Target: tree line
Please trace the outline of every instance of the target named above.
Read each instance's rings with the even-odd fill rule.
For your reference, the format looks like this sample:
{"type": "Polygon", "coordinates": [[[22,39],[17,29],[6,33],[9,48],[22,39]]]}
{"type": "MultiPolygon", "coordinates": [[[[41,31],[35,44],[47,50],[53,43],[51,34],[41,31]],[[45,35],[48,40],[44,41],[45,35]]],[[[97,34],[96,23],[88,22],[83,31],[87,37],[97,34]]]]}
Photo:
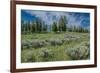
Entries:
{"type": "Polygon", "coordinates": [[[42,19],[39,18],[32,22],[26,22],[26,23],[23,21],[21,21],[21,32],[22,34],[33,33],[46,32],[63,32],[67,31],[72,32],[89,32],[89,30],[84,28],[80,26],[74,26],[76,25],[69,27],[67,26],[68,22],[66,16],[61,16],[59,20],[58,21],[54,21],[49,27],[42,19]],[[48,29],[49,29],[49,30],[48,31],[48,29]]]}
{"type": "Polygon", "coordinates": [[[46,32],[47,30],[47,24],[44,24],[46,23],[41,20],[41,19],[37,19],[36,21],[31,22],[27,22],[21,21],[21,33],[24,34],[38,32],[46,32]]]}

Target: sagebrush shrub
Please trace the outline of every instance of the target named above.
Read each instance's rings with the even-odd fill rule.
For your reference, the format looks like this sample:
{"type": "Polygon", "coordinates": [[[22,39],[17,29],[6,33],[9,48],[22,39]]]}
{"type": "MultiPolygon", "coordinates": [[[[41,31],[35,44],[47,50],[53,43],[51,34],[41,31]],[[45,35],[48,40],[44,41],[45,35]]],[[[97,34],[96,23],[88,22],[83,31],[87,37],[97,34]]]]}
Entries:
{"type": "Polygon", "coordinates": [[[41,47],[40,42],[39,40],[32,40],[31,44],[32,42],[32,47],[35,48],[40,48],[41,47]]]}
{"type": "Polygon", "coordinates": [[[27,51],[23,52],[22,51],[21,58],[21,62],[36,62],[36,54],[35,56],[34,52],[30,51],[32,52],[29,51],[25,52],[27,51]]]}
{"type": "Polygon", "coordinates": [[[89,50],[91,49],[86,46],[77,46],[79,47],[69,48],[66,50],[67,55],[71,57],[71,59],[76,60],[85,59],[89,58],[90,51],[89,50]]]}
{"type": "Polygon", "coordinates": [[[59,39],[51,39],[47,41],[53,46],[60,45],[64,44],[63,43],[63,41],[59,39]]]}
{"type": "Polygon", "coordinates": [[[66,40],[64,41],[69,41],[76,40],[80,39],[80,37],[75,35],[65,34],[64,39],[66,40]]]}
{"type": "Polygon", "coordinates": [[[40,48],[44,46],[45,46],[45,41],[41,40],[23,40],[21,43],[21,48],[23,49],[36,48],[40,48]]]}
{"type": "Polygon", "coordinates": [[[23,40],[22,42],[21,40],[21,49],[23,50],[24,49],[28,49],[32,47],[32,46],[31,42],[27,40],[23,40]]]}
{"type": "Polygon", "coordinates": [[[40,56],[42,59],[42,61],[49,61],[53,59],[54,57],[54,53],[50,50],[46,48],[40,48],[42,49],[39,54],[40,54],[40,56]]]}

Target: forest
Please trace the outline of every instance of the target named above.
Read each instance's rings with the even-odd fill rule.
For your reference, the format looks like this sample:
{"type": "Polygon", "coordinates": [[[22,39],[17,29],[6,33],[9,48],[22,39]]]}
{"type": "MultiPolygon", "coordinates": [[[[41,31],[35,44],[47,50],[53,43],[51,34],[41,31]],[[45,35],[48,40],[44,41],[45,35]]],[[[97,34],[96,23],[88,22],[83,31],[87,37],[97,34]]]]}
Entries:
{"type": "Polygon", "coordinates": [[[68,22],[67,24],[67,20],[66,16],[61,16],[58,22],[56,21],[53,22],[53,24],[49,25],[46,24],[43,20],[39,18],[35,21],[31,22],[26,22],[25,24],[25,21],[22,21],[21,24],[21,30],[22,34],[26,34],[29,33],[27,34],[32,33],[47,32],[63,32],[67,31],[72,32],[89,32],[89,30],[81,26],[76,26],[74,25],[69,27],[67,26],[68,22]]]}

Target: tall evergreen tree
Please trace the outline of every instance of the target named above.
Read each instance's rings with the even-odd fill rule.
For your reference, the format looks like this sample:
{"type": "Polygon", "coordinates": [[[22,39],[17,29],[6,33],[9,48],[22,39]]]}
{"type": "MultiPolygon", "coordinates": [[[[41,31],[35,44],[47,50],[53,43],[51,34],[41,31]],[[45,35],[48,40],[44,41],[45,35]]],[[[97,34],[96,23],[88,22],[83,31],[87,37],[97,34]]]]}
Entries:
{"type": "Polygon", "coordinates": [[[31,28],[33,29],[31,29],[32,33],[36,32],[36,25],[33,21],[31,28]]]}
{"type": "Polygon", "coordinates": [[[52,31],[57,32],[57,23],[55,22],[53,22],[52,27],[52,31]]]}
{"type": "Polygon", "coordinates": [[[24,31],[24,21],[21,21],[21,32],[23,35],[24,31]]]}
{"type": "Polygon", "coordinates": [[[36,21],[36,24],[37,32],[41,32],[42,31],[42,27],[43,23],[41,19],[39,17],[36,21]]]}
{"type": "Polygon", "coordinates": [[[67,27],[67,25],[66,27],[67,21],[66,16],[61,16],[59,20],[59,24],[58,28],[59,26],[59,31],[66,31],[67,27]]]}

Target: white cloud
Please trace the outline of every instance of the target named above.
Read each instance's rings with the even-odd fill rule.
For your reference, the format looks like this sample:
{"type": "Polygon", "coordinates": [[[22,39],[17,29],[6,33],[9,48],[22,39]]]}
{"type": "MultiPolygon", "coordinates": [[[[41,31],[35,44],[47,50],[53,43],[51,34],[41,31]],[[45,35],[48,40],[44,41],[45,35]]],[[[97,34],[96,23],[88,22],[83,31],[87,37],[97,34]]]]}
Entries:
{"type": "Polygon", "coordinates": [[[24,11],[32,15],[33,16],[35,16],[41,18],[42,20],[46,22],[46,24],[50,25],[51,23],[52,25],[53,21],[58,21],[61,15],[62,17],[63,15],[67,17],[68,21],[68,26],[77,25],[77,26],[81,26],[82,24],[81,23],[84,19],[88,19],[88,17],[86,18],[83,17],[85,16],[78,16],[80,17],[76,16],[73,16],[75,15],[68,13],[70,12],[58,12],[52,11],[54,12],[46,11],[37,11],[33,10],[35,11],[31,10],[26,10],[24,11]],[[76,20],[77,17],[78,17],[79,20],[76,20]]]}

